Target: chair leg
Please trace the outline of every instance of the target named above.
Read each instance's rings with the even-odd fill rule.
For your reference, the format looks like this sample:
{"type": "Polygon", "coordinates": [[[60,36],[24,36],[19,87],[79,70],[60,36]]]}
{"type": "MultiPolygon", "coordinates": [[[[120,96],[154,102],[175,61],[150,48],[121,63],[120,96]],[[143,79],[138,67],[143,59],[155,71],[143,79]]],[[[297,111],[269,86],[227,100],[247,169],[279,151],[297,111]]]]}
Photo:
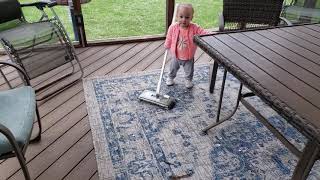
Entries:
{"type": "Polygon", "coordinates": [[[16,155],[19,162],[24,175],[26,180],[30,180],[30,178],[31,180],[30,175],[28,171],[25,158],[22,153],[20,149],[21,148],[14,148],[15,152],[16,155]]]}
{"type": "MultiPolygon", "coordinates": [[[[79,59],[78,58],[75,52],[75,50],[73,46],[71,46],[70,53],[73,55],[74,59],[78,65],[79,67],[80,73],[81,73],[79,77],[71,82],[67,84],[59,89],[53,92],[47,94],[41,97],[36,99],[37,101],[41,101],[50,97],[53,97],[57,95],[63,91],[69,88],[78,82],[82,79],[84,75],[84,71],[79,59]]],[[[36,90],[36,92],[41,91],[41,90],[50,86],[60,81],[61,80],[66,78],[78,72],[74,72],[74,64],[73,66],[73,71],[68,74],[48,84],[47,85],[36,90]]],[[[73,63],[71,62],[70,62],[71,64],[73,63]]]]}
{"type": "Polygon", "coordinates": [[[30,140],[30,143],[36,142],[40,141],[41,137],[42,130],[42,126],[40,118],[40,116],[37,104],[36,105],[36,115],[39,129],[38,133],[36,137],[30,140]]]}
{"type": "Polygon", "coordinates": [[[21,166],[21,168],[24,174],[26,180],[30,180],[31,179],[28,171],[25,158],[21,149],[15,139],[13,135],[9,129],[4,126],[0,124],[0,133],[2,133],[7,138],[10,143],[17,158],[21,166]]]}

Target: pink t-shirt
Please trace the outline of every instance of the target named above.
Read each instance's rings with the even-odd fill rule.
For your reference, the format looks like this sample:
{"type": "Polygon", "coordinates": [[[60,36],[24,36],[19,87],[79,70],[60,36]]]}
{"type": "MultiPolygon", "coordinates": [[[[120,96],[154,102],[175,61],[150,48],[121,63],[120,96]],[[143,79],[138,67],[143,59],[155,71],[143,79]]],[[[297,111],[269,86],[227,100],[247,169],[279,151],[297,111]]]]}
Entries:
{"type": "Polygon", "coordinates": [[[171,54],[181,60],[189,60],[193,58],[197,47],[193,42],[193,37],[196,35],[206,34],[209,33],[199,26],[193,23],[190,23],[189,28],[182,32],[181,33],[179,23],[174,23],[169,27],[164,45],[166,49],[170,49],[171,54]],[[188,48],[180,48],[183,46],[188,48]],[[182,45],[182,46],[179,46],[179,44],[182,45]],[[182,36],[179,35],[182,34],[182,36]]]}
{"type": "Polygon", "coordinates": [[[177,44],[177,49],[176,54],[178,59],[183,60],[189,60],[189,44],[188,29],[184,29],[180,27],[179,30],[180,31],[177,44]]]}

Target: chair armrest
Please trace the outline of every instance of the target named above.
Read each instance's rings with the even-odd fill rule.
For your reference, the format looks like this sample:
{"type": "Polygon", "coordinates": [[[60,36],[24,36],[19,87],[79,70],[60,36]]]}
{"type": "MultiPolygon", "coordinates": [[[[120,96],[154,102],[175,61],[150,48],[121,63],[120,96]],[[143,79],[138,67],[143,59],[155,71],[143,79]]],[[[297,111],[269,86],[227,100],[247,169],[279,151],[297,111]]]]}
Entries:
{"type": "Polygon", "coordinates": [[[224,18],[222,13],[220,13],[219,16],[219,31],[224,31],[224,18]]]}
{"type": "Polygon", "coordinates": [[[6,137],[10,142],[11,144],[12,142],[11,143],[12,138],[14,141],[15,139],[12,133],[7,127],[0,123],[0,133],[4,135],[5,137],[6,135],[6,137]]]}
{"type": "Polygon", "coordinates": [[[287,19],[283,17],[280,17],[280,20],[284,22],[287,26],[292,26],[293,24],[287,19]]]}
{"type": "Polygon", "coordinates": [[[14,68],[21,74],[22,74],[24,79],[23,80],[25,84],[25,85],[30,86],[31,86],[30,80],[29,79],[25,71],[19,66],[13,63],[6,61],[0,61],[0,68],[2,64],[3,65],[9,66],[14,68]]]}
{"type": "MultiPolygon", "coordinates": [[[[0,134],[3,134],[8,140],[11,145],[12,145],[13,151],[16,151],[16,154],[18,154],[23,157],[22,151],[21,147],[20,147],[11,131],[7,127],[0,123],[0,134]]],[[[5,154],[4,158],[6,156],[5,154]]]]}
{"type": "Polygon", "coordinates": [[[42,10],[46,7],[52,7],[58,4],[57,3],[56,1],[52,1],[48,0],[48,1],[43,0],[43,1],[34,2],[30,3],[25,3],[21,4],[21,7],[29,7],[31,6],[36,7],[40,10],[42,10]]]}
{"type": "MultiPolygon", "coordinates": [[[[56,4],[57,5],[68,6],[69,4],[68,0],[50,0],[51,2],[55,2],[56,4]]],[[[91,2],[91,0],[80,0],[80,3],[83,4],[91,2]]]]}

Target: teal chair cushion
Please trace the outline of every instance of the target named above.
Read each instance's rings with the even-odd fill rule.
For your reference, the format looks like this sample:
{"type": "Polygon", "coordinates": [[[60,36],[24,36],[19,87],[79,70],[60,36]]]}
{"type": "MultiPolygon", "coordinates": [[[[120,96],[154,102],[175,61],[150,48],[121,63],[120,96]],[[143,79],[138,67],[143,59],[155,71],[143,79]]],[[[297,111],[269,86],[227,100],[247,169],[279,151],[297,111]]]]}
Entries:
{"type": "MultiPolygon", "coordinates": [[[[25,86],[18,88],[14,89],[0,92],[0,123],[9,129],[16,139],[20,147],[23,145],[29,140],[33,125],[33,121],[35,117],[35,110],[36,106],[35,95],[34,90],[29,86],[25,86]]],[[[12,151],[12,146],[4,135],[0,133],[0,155],[8,152],[12,151]]]]}

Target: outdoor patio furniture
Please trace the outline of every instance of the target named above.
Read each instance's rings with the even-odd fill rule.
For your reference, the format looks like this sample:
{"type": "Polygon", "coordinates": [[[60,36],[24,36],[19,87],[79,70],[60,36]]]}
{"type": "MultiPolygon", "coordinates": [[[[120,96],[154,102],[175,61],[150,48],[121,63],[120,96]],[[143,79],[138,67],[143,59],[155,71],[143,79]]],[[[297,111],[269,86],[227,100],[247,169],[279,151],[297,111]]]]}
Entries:
{"type": "Polygon", "coordinates": [[[316,0],[292,0],[289,4],[284,6],[281,15],[282,16],[289,20],[294,24],[309,23],[319,23],[320,21],[320,2],[316,0]]]}
{"type": "Polygon", "coordinates": [[[55,12],[53,8],[56,4],[55,2],[48,3],[44,2],[38,2],[26,4],[21,4],[16,0],[0,0],[0,41],[11,60],[13,62],[20,66],[26,73],[29,80],[37,79],[35,84],[31,81],[32,85],[40,95],[37,95],[37,100],[42,100],[58,93],[73,84],[83,76],[83,70],[68,35],[55,12]],[[22,8],[34,8],[40,16],[35,20],[30,20],[30,18],[35,18],[36,14],[31,17],[25,17],[22,11],[22,8]],[[42,79],[53,79],[47,84],[41,83],[42,79]],[[58,83],[64,79],[65,79],[64,83],[58,83]],[[78,76],[70,76],[77,73],[78,76]],[[78,69],[75,68],[77,63],[78,65],[78,69]]]}
{"type": "Polygon", "coordinates": [[[240,29],[247,29],[260,27],[273,26],[277,26],[280,22],[281,18],[280,17],[280,13],[282,9],[283,0],[244,0],[240,1],[234,0],[223,0],[223,9],[222,13],[219,17],[219,31],[233,30],[240,29]]]}
{"type": "MultiPolygon", "coordinates": [[[[265,27],[276,26],[280,23],[287,25],[292,25],[289,21],[284,18],[281,18],[280,15],[281,9],[282,11],[283,0],[240,0],[242,1],[236,0],[223,0],[223,10],[219,18],[219,31],[245,30],[265,27]]],[[[214,63],[212,68],[210,72],[211,76],[210,84],[209,88],[211,93],[213,93],[218,65],[217,63],[214,63]]]]}
{"type": "Polygon", "coordinates": [[[24,156],[28,145],[30,143],[38,141],[41,139],[41,125],[39,113],[37,106],[35,97],[35,93],[33,89],[30,85],[28,77],[22,68],[14,64],[7,62],[0,62],[0,67],[9,66],[14,68],[24,77],[25,86],[20,87],[8,90],[4,90],[0,91],[0,155],[0,159],[5,159],[10,158],[16,156],[21,166],[23,172],[26,179],[30,179],[29,173],[26,164],[26,160],[24,156]],[[39,129],[37,135],[31,140],[30,140],[34,124],[35,115],[36,116],[38,124],[39,129]]]}
{"type": "Polygon", "coordinates": [[[299,159],[293,174],[292,179],[306,179],[316,160],[319,159],[320,149],[320,80],[319,73],[320,67],[319,63],[320,55],[320,39],[315,37],[320,37],[320,24],[314,24],[312,25],[306,25],[285,27],[267,28],[259,30],[242,31],[219,33],[210,35],[196,36],[195,39],[196,44],[200,47],[225,68],[216,119],[217,121],[203,129],[203,133],[225,121],[230,120],[233,115],[236,111],[239,103],[240,102],[251,112],[299,159]],[[296,147],[288,140],[263,116],[262,112],[258,112],[249,100],[250,96],[257,96],[279,114],[289,123],[307,138],[306,146],[301,150],[296,147]],[[239,89],[237,102],[234,111],[223,119],[219,119],[227,71],[235,77],[242,83],[239,89]],[[246,86],[251,92],[247,93],[242,91],[242,84],[246,86]]]}

